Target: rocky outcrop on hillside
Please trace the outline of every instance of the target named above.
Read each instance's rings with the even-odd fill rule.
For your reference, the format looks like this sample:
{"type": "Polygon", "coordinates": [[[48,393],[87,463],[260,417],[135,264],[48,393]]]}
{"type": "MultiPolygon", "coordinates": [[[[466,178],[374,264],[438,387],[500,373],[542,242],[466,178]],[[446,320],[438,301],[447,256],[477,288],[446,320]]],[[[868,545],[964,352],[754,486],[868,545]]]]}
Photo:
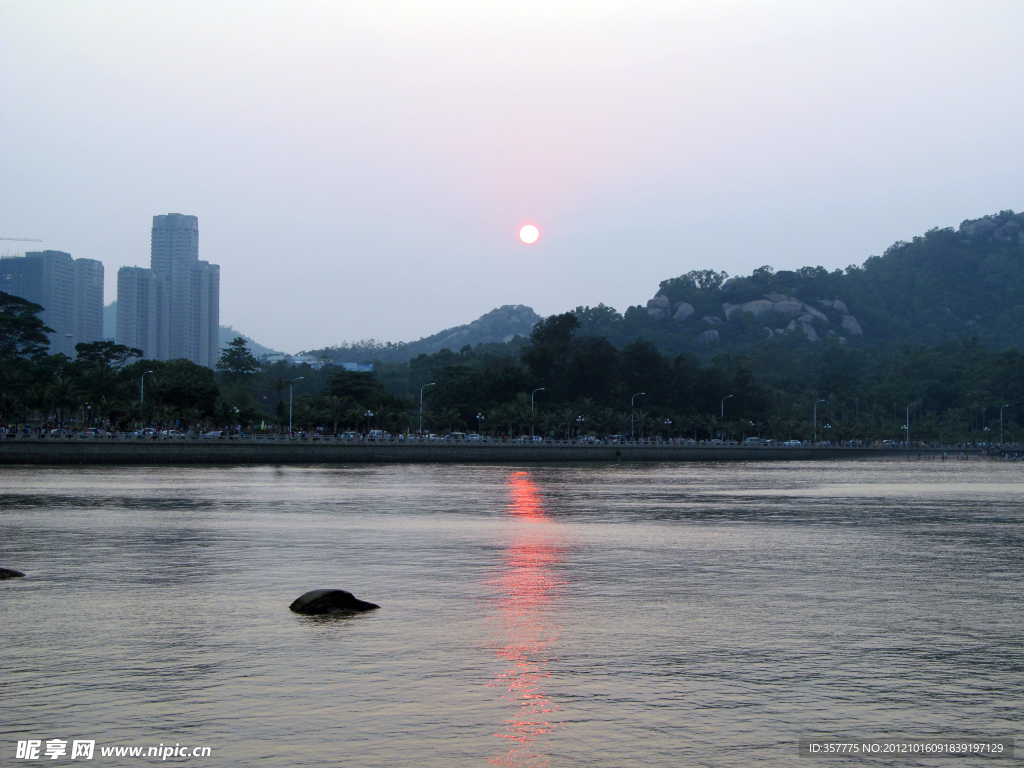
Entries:
{"type": "MultiPolygon", "coordinates": [[[[969,238],[979,238],[1008,244],[1015,243],[1024,247],[1024,214],[1017,214],[1000,222],[996,217],[988,216],[973,220],[966,220],[960,224],[959,233],[969,238]]],[[[999,218],[1001,220],[1012,211],[1003,213],[999,218]]]]}
{"type": "MultiPolygon", "coordinates": [[[[789,295],[777,293],[768,293],[761,298],[738,304],[726,303],[721,304],[725,319],[711,315],[704,315],[701,320],[704,325],[720,326],[736,319],[742,313],[747,313],[758,319],[790,320],[785,326],[775,328],[765,327],[766,338],[794,331],[800,332],[811,342],[819,341],[821,336],[815,326],[816,320],[821,327],[831,324],[828,315],[820,309],[789,295]]],[[[685,323],[696,310],[691,304],[683,302],[673,305],[666,295],[660,293],[647,302],[647,311],[653,319],[671,319],[679,323],[685,323]]],[[[847,305],[840,299],[818,299],[817,304],[834,312],[832,320],[839,320],[841,332],[849,336],[863,336],[863,330],[855,317],[850,314],[847,305]]],[[[697,334],[697,342],[703,344],[713,344],[719,342],[720,336],[718,330],[704,329],[697,334]]],[[[838,335],[838,331],[828,330],[829,335],[838,335]]]]}

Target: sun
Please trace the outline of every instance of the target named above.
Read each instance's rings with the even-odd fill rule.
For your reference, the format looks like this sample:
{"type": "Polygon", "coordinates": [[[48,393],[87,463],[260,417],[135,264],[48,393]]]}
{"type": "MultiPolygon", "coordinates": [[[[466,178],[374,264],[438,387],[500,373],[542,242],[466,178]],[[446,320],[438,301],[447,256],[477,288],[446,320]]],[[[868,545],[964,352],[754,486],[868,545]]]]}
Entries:
{"type": "Polygon", "coordinates": [[[520,229],[519,234],[520,239],[526,244],[531,244],[536,242],[539,237],[539,230],[535,225],[527,224],[520,229]]]}

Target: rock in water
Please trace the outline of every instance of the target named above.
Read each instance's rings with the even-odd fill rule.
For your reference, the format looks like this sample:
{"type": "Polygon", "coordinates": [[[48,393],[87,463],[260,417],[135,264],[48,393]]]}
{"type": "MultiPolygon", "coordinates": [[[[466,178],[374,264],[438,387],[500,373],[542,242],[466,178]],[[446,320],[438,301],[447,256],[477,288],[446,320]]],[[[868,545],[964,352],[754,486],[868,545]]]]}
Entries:
{"type": "Polygon", "coordinates": [[[379,605],[360,600],[347,591],[332,589],[319,589],[307,592],[295,600],[289,607],[291,611],[301,614],[310,615],[317,615],[331,613],[352,613],[368,611],[379,608],[379,605]]]}
{"type": "Polygon", "coordinates": [[[0,568],[0,580],[20,577],[24,577],[26,575],[19,571],[12,569],[4,568],[0,568]]]}

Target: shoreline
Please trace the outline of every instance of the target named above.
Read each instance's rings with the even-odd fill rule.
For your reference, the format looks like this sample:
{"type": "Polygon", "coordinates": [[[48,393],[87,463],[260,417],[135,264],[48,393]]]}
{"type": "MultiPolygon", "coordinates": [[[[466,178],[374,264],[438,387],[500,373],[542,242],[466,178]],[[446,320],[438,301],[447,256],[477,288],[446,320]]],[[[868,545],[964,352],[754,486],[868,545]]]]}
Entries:
{"type": "MultiPolygon", "coordinates": [[[[822,446],[779,447],[752,446],[693,446],[666,444],[531,444],[509,443],[460,444],[404,443],[341,443],[306,441],[254,442],[202,442],[116,440],[49,441],[21,439],[0,441],[0,465],[37,465],[294,464],[439,463],[469,464],[675,462],[778,461],[890,459],[917,460],[918,456],[938,461],[945,452],[948,461],[960,461],[961,449],[939,448],[889,448],[822,446]]],[[[984,455],[983,449],[970,449],[966,454],[976,460],[984,455]]]]}

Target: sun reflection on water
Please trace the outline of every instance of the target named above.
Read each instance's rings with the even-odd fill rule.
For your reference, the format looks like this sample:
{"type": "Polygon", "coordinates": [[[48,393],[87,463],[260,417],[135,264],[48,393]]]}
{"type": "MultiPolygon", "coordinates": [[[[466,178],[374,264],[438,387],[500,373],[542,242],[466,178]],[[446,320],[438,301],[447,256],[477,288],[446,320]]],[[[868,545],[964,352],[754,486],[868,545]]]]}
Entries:
{"type": "Polygon", "coordinates": [[[487,759],[491,765],[539,768],[550,765],[550,759],[539,750],[538,740],[562,726],[554,716],[559,707],[545,690],[550,673],[548,666],[559,628],[551,615],[565,582],[554,570],[561,557],[557,528],[546,513],[539,490],[527,472],[514,472],[508,478],[509,500],[506,512],[521,522],[503,553],[500,574],[491,583],[496,592],[498,635],[495,652],[505,667],[488,685],[500,690],[510,713],[503,721],[504,730],[494,735],[511,743],[507,751],[487,759]]]}

